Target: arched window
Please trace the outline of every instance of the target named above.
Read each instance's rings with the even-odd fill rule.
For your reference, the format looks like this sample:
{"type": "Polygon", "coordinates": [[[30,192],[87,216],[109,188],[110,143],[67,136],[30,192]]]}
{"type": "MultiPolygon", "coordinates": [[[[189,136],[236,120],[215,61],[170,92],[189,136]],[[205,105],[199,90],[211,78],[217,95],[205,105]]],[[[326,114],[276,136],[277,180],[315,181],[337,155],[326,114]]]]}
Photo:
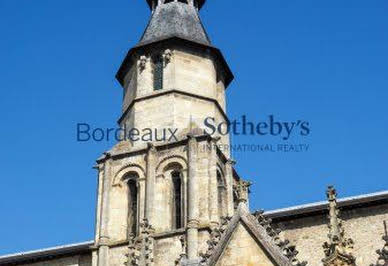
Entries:
{"type": "Polygon", "coordinates": [[[154,90],[159,90],[163,89],[163,60],[162,56],[159,55],[154,58],[153,75],[153,80],[154,90]]]}
{"type": "Polygon", "coordinates": [[[173,194],[172,192],[173,198],[173,206],[172,211],[173,225],[173,229],[178,229],[182,227],[183,226],[182,219],[182,181],[180,172],[176,171],[174,171],[173,173],[172,171],[172,176],[173,194]]]}
{"type": "Polygon", "coordinates": [[[219,217],[222,217],[224,213],[224,209],[226,208],[225,203],[224,196],[226,188],[225,185],[224,180],[220,171],[217,171],[217,193],[218,209],[219,217]]]}
{"type": "Polygon", "coordinates": [[[128,226],[129,234],[134,234],[135,236],[137,232],[138,218],[138,191],[137,180],[137,176],[134,175],[129,177],[127,184],[128,184],[128,226]]]}

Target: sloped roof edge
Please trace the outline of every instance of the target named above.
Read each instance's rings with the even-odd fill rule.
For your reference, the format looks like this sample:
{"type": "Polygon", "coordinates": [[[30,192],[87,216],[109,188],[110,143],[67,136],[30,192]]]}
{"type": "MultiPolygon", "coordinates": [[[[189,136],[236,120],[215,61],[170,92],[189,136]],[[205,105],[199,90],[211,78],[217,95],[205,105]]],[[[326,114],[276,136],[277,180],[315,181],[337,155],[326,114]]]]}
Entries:
{"type": "Polygon", "coordinates": [[[217,48],[213,46],[200,43],[191,40],[187,40],[182,36],[171,35],[173,36],[167,36],[161,39],[153,40],[152,42],[144,43],[136,46],[129,50],[118,71],[116,77],[120,84],[124,87],[124,79],[126,74],[130,67],[133,62],[132,56],[137,52],[143,50],[147,50],[151,46],[157,44],[161,44],[165,42],[180,42],[186,44],[188,44],[201,49],[208,49],[214,53],[217,59],[220,63],[222,68],[225,73],[225,88],[227,88],[233,80],[234,76],[225,59],[221,51],[217,48]]]}
{"type": "MultiPolygon", "coordinates": [[[[266,217],[274,219],[289,219],[297,217],[301,217],[327,212],[328,204],[326,200],[318,202],[278,209],[267,211],[264,214],[266,217]]],[[[342,198],[338,199],[338,204],[339,208],[344,209],[358,208],[366,206],[382,204],[388,203],[388,191],[382,191],[380,192],[372,193],[349,197],[342,198]]]]}
{"type": "Polygon", "coordinates": [[[0,265],[5,265],[13,263],[20,263],[26,261],[37,260],[41,260],[47,258],[51,258],[59,256],[64,256],[68,255],[75,254],[85,253],[91,250],[91,247],[94,243],[94,241],[88,241],[84,242],[72,244],[59,246],[44,249],[40,249],[31,251],[16,253],[4,255],[0,256],[0,265]]]}
{"type": "Polygon", "coordinates": [[[240,207],[234,215],[225,233],[222,237],[213,254],[209,259],[208,266],[215,266],[222,255],[233,234],[237,227],[239,222],[243,223],[259,244],[276,265],[281,266],[292,266],[288,259],[284,256],[279,248],[271,241],[270,237],[266,234],[264,229],[256,225],[253,221],[254,217],[246,210],[240,207]]]}

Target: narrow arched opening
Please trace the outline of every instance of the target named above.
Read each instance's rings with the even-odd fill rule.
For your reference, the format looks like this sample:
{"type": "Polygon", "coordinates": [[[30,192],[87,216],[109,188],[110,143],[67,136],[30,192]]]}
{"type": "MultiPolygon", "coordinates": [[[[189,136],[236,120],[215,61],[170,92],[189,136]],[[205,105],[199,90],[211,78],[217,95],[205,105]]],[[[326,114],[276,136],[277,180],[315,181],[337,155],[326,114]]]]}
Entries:
{"type": "Polygon", "coordinates": [[[164,71],[163,62],[163,57],[160,55],[158,55],[153,58],[153,82],[154,90],[162,90],[163,88],[164,71]]]}
{"type": "Polygon", "coordinates": [[[172,228],[174,229],[178,229],[182,227],[183,225],[183,213],[182,208],[183,210],[182,197],[182,182],[181,173],[178,171],[174,171],[171,173],[172,181],[172,187],[173,191],[172,196],[173,194],[172,223],[173,221],[172,228]]]}
{"type": "Polygon", "coordinates": [[[220,171],[218,169],[217,174],[217,195],[218,207],[218,211],[219,217],[225,216],[224,215],[225,212],[224,212],[226,208],[225,199],[226,186],[225,185],[224,179],[220,171]]]}
{"type": "Polygon", "coordinates": [[[128,192],[128,218],[127,216],[128,222],[128,233],[131,234],[135,235],[137,234],[138,222],[138,197],[139,199],[138,190],[138,177],[136,174],[132,174],[130,175],[129,175],[127,180],[128,192]]]}

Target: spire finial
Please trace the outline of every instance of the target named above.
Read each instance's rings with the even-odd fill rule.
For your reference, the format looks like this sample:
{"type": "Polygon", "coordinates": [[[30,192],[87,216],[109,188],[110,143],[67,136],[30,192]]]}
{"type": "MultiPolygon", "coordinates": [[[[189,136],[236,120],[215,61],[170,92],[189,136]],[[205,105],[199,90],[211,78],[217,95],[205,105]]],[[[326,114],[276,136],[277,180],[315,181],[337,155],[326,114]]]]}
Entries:
{"type": "Polygon", "coordinates": [[[204,4],[205,4],[206,0],[146,0],[151,10],[154,11],[158,5],[167,4],[173,2],[179,2],[183,4],[186,4],[194,6],[199,10],[201,9],[204,4]]]}
{"type": "Polygon", "coordinates": [[[335,189],[333,186],[329,186],[326,193],[329,204],[329,235],[328,233],[329,241],[325,242],[323,246],[325,254],[325,258],[322,260],[325,266],[331,266],[344,265],[355,266],[355,257],[349,252],[353,247],[353,240],[344,237],[344,230],[342,226],[342,222],[339,216],[339,211],[337,205],[337,194],[335,189]]]}

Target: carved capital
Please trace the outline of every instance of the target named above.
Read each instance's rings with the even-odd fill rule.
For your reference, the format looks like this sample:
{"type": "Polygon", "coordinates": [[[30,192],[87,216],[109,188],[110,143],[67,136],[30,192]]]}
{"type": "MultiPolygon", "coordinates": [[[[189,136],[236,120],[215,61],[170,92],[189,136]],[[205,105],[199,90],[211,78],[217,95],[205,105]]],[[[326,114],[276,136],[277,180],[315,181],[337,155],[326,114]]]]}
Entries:
{"type": "Polygon", "coordinates": [[[100,236],[98,244],[100,246],[108,246],[110,242],[110,238],[105,236],[100,236]]]}
{"type": "Polygon", "coordinates": [[[195,219],[191,219],[193,220],[188,221],[187,226],[187,228],[191,229],[195,229],[199,227],[199,221],[195,219]]]}
{"type": "Polygon", "coordinates": [[[236,194],[239,202],[246,202],[248,201],[249,193],[249,187],[251,186],[251,182],[240,179],[233,187],[236,194]]]}

